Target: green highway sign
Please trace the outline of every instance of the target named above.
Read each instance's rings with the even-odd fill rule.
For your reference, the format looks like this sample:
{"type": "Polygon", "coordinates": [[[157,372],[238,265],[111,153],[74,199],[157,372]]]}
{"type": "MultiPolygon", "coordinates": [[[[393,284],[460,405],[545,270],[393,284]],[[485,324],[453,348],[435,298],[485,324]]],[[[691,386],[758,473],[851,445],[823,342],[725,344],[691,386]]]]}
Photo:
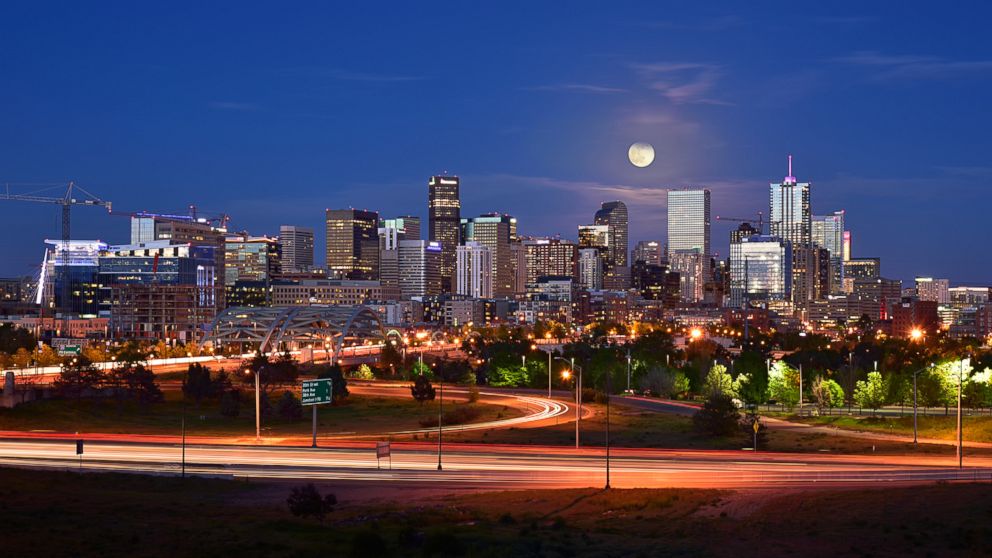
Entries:
{"type": "Polygon", "coordinates": [[[67,345],[59,348],[58,353],[62,356],[73,355],[77,355],[81,354],[81,347],[77,345],[67,345]]]}
{"type": "Polygon", "coordinates": [[[302,405],[309,405],[326,404],[332,402],[332,379],[327,378],[323,379],[309,380],[304,380],[302,386],[301,401],[302,405]]]}

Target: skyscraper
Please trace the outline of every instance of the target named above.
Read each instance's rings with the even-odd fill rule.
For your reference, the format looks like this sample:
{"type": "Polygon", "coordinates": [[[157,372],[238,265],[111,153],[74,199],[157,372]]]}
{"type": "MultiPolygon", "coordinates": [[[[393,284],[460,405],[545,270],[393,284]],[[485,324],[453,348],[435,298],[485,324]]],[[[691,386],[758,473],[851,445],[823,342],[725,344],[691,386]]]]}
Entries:
{"type": "Polygon", "coordinates": [[[408,300],[412,297],[420,297],[441,294],[441,286],[440,267],[442,250],[439,243],[422,240],[401,240],[398,246],[398,263],[399,285],[402,299],[408,300]]]}
{"type": "Polygon", "coordinates": [[[599,290],[603,288],[603,262],[600,249],[596,248],[581,248],[578,250],[577,273],[579,286],[588,290],[599,290]]]}
{"type": "Polygon", "coordinates": [[[458,246],[456,252],[456,271],[455,294],[464,295],[474,298],[493,298],[493,290],[492,271],[493,273],[492,250],[487,246],[477,241],[469,241],[462,245],[458,246]]]}
{"type": "Polygon", "coordinates": [[[224,284],[230,286],[239,281],[266,282],[270,280],[274,274],[278,274],[281,270],[277,239],[264,236],[256,237],[245,235],[228,235],[225,240],[225,265],[223,273],[224,284]]]}
{"type": "Polygon", "coordinates": [[[830,279],[830,294],[843,294],[844,260],[844,223],[845,211],[841,210],[828,215],[816,215],[812,216],[811,233],[813,244],[829,251],[830,279]]]}
{"type": "Polygon", "coordinates": [[[489,213],[478,217],[461,220],[462,228],[461,237],[466,243],[470,241],[478,242],[489,247],[492,252],[493,280],[493,297],[512,297],[514,293],[513,284],[513,262],[511,252],[511,242],[512,226],[516,219],[508,215],[496,213],[489,213]]]}
{"type": "Polygon", "coordinates": [[[667,212],[668,246],[670,270],[679,274],[683,300],[693,303],[701,302],[704,297],[705,285],[708,280],[708,262],[711,246],[710,195],[709,189],[681,189],[667,191],[667,212]]]}
{"type": "Polygon", "coordinates": [[[421,221],[420,217],[412,216],[401,216],[390,219],[381,219],[379,225],[380,229],[385,228],[391,228],[396,230],[398,235],[399,240],[421,240],[421,221]]]}
{"type": "Polygon", "coordinates": [[[429,232],[428,240],[438,242],[441,247],[441,266],[440,271],[443,291],[450,293],[456,258],[456,247],[461,243],[460,193],[460,182],[458,177],[440,176],[431,176],[428,186],[429,232]]]}
{"type": "Polygon", "coordinates": [[[327,209],[326,214],[326,261],[328,274],[350,279],[377,279],[378,271],[379,242],[378,233],[378,213],[370,211],[351,209],[333,210],[327,209]]]}
{"type": "Polygon", "coordinates": [[[682,189],[668,191],[667,200],[668,228],[668,248],[670,252],[677,251],[695,251],[704,255],[711,255],[711,248],[710,191],[706,189],[682,189]]]}
{"type": "Polygon", "coordinates": [[[596,212],[594,218],[595,224],[607,226],[609,239],[604,270],[604,288],[616,290],[623,290],[628,288],[630,284],[630,271],[628,261],[629,250],[628,239],[628,213],[626,205],[620,201],[602,202],[601,209],[596,212]]]}
{"type": "Polygon", "coordinates": [[[569,241],[556,238],[530,238],[522,240],[526,261],[526,284],[535,284],[540,277],[555,276],[561,276],[574,277],[576,273],[576,265],[577,249],[576,245],[569,241]]]}
{"type": "Polygon", "coordinates": [[[281,225],[279,237],[280,258],[283,271],[291,273],[304,273],[312,271],[314,267],[314,232],[313,228],[288,225],[281,225]]]}
{"type": "Polygon", "coordinates": [[[940,304],[950,304],[949,287],[949,279],[935,279],[931,277],[915,277],[915,283],[918,300],[936,302],[940,304]]]}
{"type": "Polygon", "coordinates": [[[770,235],[789,241],[792,245],[792,258],[793,302],[800,307],[815,298],[815,255],[812,249],[812,219],[810,203],[810,183],[798,183],[792,172],[792,156],[788,155],[788,174],[781,183],[770,183],[770,206],[769,219],[770,235]]]}

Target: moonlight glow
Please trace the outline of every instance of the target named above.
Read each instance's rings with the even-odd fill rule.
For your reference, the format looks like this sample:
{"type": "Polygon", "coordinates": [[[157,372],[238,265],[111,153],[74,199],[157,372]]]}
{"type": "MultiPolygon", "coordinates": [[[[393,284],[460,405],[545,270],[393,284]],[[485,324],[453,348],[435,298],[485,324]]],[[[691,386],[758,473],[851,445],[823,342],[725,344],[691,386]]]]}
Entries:
{"type": "Polygon", "coordinates": [[[653,147],[649,144],[641,142],[638,142],[631,145],[628,152],[628,156],[631,163],[635,166],[642,168],[649,166],[653,162],[655,155],[653,147]]]}

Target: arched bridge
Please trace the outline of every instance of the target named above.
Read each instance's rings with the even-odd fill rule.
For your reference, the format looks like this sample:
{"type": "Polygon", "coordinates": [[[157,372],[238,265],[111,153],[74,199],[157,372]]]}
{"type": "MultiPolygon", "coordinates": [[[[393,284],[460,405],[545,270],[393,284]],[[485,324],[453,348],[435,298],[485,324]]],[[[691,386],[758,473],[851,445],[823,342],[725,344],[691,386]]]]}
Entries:
{"type": "Polygon", "coordinates": [[[256,308],[236,307],[227,309],[217,316],[201,345],[211,343],[216,347],[237,344],[244,350],[267,352],[311,347],[333,349],[333,354],[338,355],[346,344],[362,343],[369,340],[384,342],[386,333],[378,313],[366,306],[307,306],[303,307],[268,307],[256,308]]]}

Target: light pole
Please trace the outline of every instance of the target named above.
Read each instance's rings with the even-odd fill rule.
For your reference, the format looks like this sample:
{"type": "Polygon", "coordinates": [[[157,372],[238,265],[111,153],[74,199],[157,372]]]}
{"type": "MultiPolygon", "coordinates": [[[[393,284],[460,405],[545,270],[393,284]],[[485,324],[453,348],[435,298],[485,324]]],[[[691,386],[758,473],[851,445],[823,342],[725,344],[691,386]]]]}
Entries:
{"type": "Polygon", "coordinates": [[[913,416],[914,418],[913,423],[914,429],[913,427],[914,434],[913,441],[914,445],[918,445],[918,429],[917,408],[918,410],[917,401],[917,376],[923,372],[932,369],[933,365],[932,364],[913,372],[913,416]]]}
{"type": "MultiPolygon", "coordinates": [[[[575,432],[575,444],[576,448],[579,448],[580,438],[580,430],[579,426],[581,418],[581,410],[582,402],[581,398],[582,382],[582,368],[578,366],[578,374],[576,378],[576,409],[575,432]]],[[[574,364],[574,356],[568,360],[561,357],[555,357],[559,360],[569,363],[570,368],[562,374],[566,380],[572,372],[569,372],[576,370],[576,366],[574,364]]]]}
{"type": "Polygon", "coordinates": [[[631,354],[629,346],[627,349],[626,361],[627,359],[627,386],[626,390],[629,395],[631,388],[631,354]]]}
{"type": "Polygon", "coordinates": [[[957,449],[958,467],[963,469],[963,439],[962,416],[962,395],[963,373],[963,368],[967,359],[960,359],[959,364],[958,391],[957,396],[957,449]]]}
{"type": "Polygon", "coordinates": [[[438,377],[439,385],[439,404],[438,427],[438,461],[437,470],[442,471],[442,428],[443,406],[443,378],[440,373],[441,370],[439,369],[438,377]]]}
{"type": "Polygon", "coordinates": [[[256,443],[260,443],[260,396],[259,377],[261,369],[257,370],[246,369],[244,373],[250,373],[254,372],[255,402],[255,415],[256,437],[256,443]]]}

